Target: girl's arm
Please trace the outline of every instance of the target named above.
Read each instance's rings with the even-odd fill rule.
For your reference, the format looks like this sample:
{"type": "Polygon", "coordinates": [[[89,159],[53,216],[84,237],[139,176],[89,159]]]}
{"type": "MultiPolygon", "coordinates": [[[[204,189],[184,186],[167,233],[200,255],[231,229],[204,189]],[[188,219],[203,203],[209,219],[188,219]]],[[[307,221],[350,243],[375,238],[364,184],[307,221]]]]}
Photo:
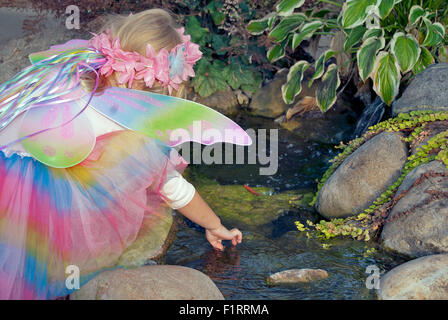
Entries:
{"type": "Polygon", "coordinates": [[[242,242],[242,233],[237,229],[229,230],[222,225],[219,218],[201,197],[196,190],[192,200],[182,208],[176,209],[182,214],[189,219],[206,229],[206,238],[215,249],[223,250],[222,240],[231,240],[234,246],[242,242]]]}

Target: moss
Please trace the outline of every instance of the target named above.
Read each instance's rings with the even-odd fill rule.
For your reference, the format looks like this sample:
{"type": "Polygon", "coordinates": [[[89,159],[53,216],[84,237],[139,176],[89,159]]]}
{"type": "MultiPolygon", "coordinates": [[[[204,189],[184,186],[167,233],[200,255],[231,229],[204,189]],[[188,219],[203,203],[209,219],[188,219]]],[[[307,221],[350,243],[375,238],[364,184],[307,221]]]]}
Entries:
{"type": "MultiPolygon", "coordinates": [[[[393,201],[396,192],[407,174],[416,167],[434,160],[442,161],[448,167],[448,130],[440,133],[430,139],[423,145],[418,148],[416,153],[408,157],[400,177],[384,192],[374,201],[372,205],[356,216],[343,219],[333,219],[329,221],[324,220],[313,226],[317,236],[328,239],[337,236],[350,236],[355,239],[369,241],[379,226],[372,223],[373,217],[382,207],[393,201]]],[[[424,111],[415,111],[405,114],[400,114],[395,118],[380,123],[372,127],[362,137],[352,140],[332,161],[332,166],[327,170],[318,184],[318,189],[311,202],[310,205],[314,205],[321,188],[344,160],[358,148],[367,141],[376,135],[382,132],[402,132],[408,136],[403,139],[409,143],[413,143],[424,131],[425,125],[431,122],[448,120],[448,112],[424,111]]],[[[305,231],[310,234],[311,229],[298,226],[299,231],[305,231]]]]}
{"type": "Polygon", "coordinates": [[[272,189],[264,187],[252,187],[259,195],[257,196],[249,192],[241,185],[201,185],[196,188],[203,198],[223,221],[251,226],[260,226],[268,223],[278,218],[283,212],[289,208],[297,207],[301,202],[297,203],[294,199],[297,199],[297,191],[288,191],[275,194],[272,189]]]}

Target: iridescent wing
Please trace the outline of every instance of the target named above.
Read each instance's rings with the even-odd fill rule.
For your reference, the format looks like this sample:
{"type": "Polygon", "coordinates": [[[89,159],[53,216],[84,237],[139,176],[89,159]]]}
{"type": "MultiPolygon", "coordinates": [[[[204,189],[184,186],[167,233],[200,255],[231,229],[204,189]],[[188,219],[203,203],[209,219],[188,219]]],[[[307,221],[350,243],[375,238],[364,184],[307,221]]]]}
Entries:
{"type": "Polygon", "coordinates": [[[88,46],[88,40],[77,39],[73,39],[63,44],[51,46],[49,50],[33,53],[29,55],[29,59],[32,64],[35,64],[40,61],[61,53],[65,51],[74,49],[79,48],[84,48],[88,46]]]}
{"type": "Polygon", "coordinates": [[[64,168],[73,166],[83,161],[90,154],[94,147],[96,139],[91,122],[84,113],[80,113],[85,106],[79,98],[73,99],[75,94],[86,95],[80,88],[74,93],[70,94],[69,102],[59,99],[51,102],[34,106],[25,112],[19,132],[21,138],[45,130],[47,130],[23,140],[22,144],[27,151],[34,157],[41,162],[49,166],[57,168],[64,168]]]}
{"type": "Polygon", "coordinates": [[[171,146],[175,146],[188,141],[192,141],[207,145],[220,142],[225,142],[240,145],[248,145],[252,143],[250,136],[238,125],[233,121],[220,113],[208,107],[192,101],[165,95],[144,91],[114,87],[110,87],[100,95],[95,95],[92,99],[90,105],[105,116],[129,129],[138,131],[148,136],[156,138],[171,146]]]}

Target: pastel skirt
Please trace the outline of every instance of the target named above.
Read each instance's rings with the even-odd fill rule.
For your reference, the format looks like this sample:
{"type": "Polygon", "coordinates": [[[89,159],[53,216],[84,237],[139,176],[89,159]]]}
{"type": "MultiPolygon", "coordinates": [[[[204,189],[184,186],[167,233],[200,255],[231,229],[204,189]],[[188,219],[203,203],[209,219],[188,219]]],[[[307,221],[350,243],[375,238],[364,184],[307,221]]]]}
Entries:
{"type": "Polygon", "coordinates": [[[182,172],[186,165],[185,161],[170,147],[156,140],[132,131],[117,131],[99,137],[93,151],[86,160],[75,166],[64,169],[51,168],[30,157],[16,154],[8,155],[0,151],[0,299],[51,299],[67,295],[76,289],[76,279],[68,277],[76,277],[79,271],[79,282],[81,286],[103,270],[116,267],[121,254],[136,238],[145,215],[157,215],[162,218],[171,211],[160,190],[170,172],[175,171],[182,172]]]}

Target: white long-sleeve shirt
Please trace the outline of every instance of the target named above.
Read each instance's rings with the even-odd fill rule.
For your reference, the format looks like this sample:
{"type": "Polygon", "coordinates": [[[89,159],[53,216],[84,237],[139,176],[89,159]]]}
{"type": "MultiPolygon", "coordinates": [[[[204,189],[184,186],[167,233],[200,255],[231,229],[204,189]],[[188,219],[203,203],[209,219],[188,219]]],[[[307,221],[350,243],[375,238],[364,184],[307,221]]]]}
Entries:
{"type": "MultiPolygon", "coordinates": [[[[174,209],[178,209],[183,207],[191,201],[195,193],[195,188],[176,171],[174,171],[167,176],[167,182],[161,187],[161,193],[170,201],[166,202],[174,209]]],[[[85,113],[91,122],[96,137],[115,131],[124,130],[127,129],[102,115],[94,109],[90,107],[86,107],[85,113]]],[[[19,138],[19,125],[23,114],[14,119],[8,126],[8,129],[0,131],[0,146],[6,144],[19,138]]],[[[6,156],[17,153],[23,156],[31,156],[24,148],[20,141],[3,150],[6,156]]]]}

